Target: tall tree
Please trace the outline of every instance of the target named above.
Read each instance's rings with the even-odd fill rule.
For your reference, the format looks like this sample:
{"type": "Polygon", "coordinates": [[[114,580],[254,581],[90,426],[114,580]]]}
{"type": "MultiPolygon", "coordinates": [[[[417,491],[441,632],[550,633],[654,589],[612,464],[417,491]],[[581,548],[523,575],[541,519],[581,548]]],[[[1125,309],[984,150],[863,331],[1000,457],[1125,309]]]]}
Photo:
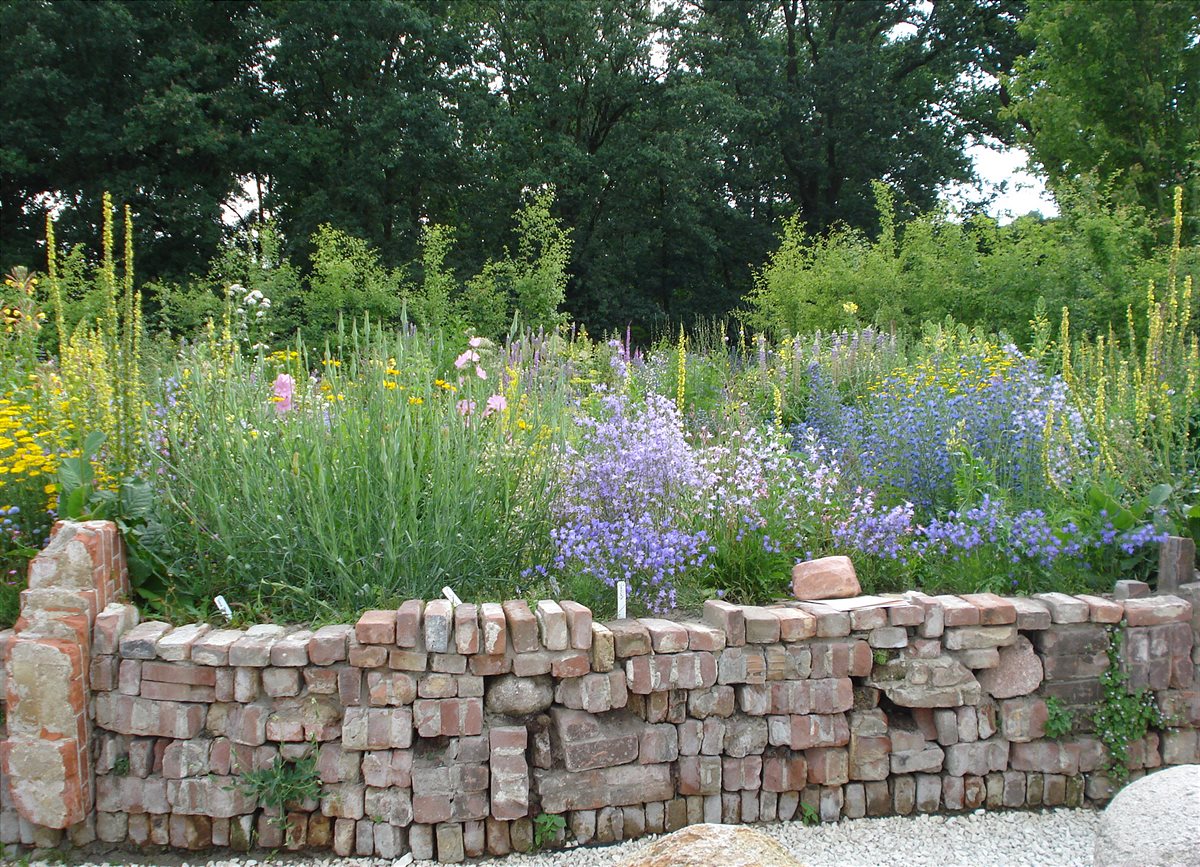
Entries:
{"type": "Polygon", "coordinates": [[[1021,30],[1034,42],[1034,50],[1019,62],[1013,79],[1014,113],[1023,125],[1023,139],[1036,163],[1046,172],[1052,185],[1092,171],[1115,186],[1127,201],[1140,203],[1153,215],[1170,224],[1172,187],[1179,184],[1187,185],[1192,209],[1200,200],[1200,6],[1189,0],[1087,0],[1032,0],[1021,30]]]}
{"type": "Polygon", "coordinates": [[[294,246],[301,245],[325,222],[371,242],[390,264],[412,259],[422,221],[454,222],[458,207],[472,209],[464,194],[471,153],[461,134],[460,107],[481,88],[480,70],[473,68],[470,42],[455,25],[450,3],[388,0],[361,3],[271,2],[265,7],[273,39],[264,71],[267,86],[277,97],[259,132],[266,180],[266,206],[276,214],[294,246]]]}
{"type": "Polygon", "coordinates": [[[841,221],[867,227],[873,219],[871,180],[885,179],[915,208],[929,207],[946,181],[969,179],[972,170],[964,148],[973,138],[1008,136],[998,113],[1004,98],[997,75],[1008,69],[1020,46],[1014,29],[1025,6],[1017,0],[689,0],[684,40],[678,46],[683,61],[712,91],[711,120],[725,144],[732,200],[761,214],[796,210],[812,232],[841,221]]]}
{"type": "Polygon", "coordinates": [[[182,275],[201,268],[223,232],[222,206],[238,188],[238,178],[249,166],[248,140],[253,118],[261,109],[255,70],[261,34],[255,5],[245,3],[215,4],[194,0],[14,2],[0,2],[0,26],[10,60],[0,81],[0,242],[5,263],[37,264],[44,255],[36,250],[47,207],[62,208],[62,238],[93,238],[103,192],[110,189],[116,200],[130,203],[137,215],[139,262],[147,273],[182,275]]]}

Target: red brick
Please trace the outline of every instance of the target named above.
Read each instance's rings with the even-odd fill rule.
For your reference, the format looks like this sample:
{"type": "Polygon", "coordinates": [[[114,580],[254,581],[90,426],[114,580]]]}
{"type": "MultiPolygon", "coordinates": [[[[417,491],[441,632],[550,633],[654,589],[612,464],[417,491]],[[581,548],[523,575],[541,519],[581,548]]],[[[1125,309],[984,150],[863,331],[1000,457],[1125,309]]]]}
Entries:
{"type": "Polygon", "coordinates": [[[960,597],[980,610],[980,625],[1005,625],[1015,623],[1017,618],[1017,612],[1013,605],[994,593],[976,593],[974,594],[966,594],[960,597]]]}
{"type": "Polygon", "coordinates": [[[805,753],[808,764],[808,776],[809,782],[816,785],[837,786],[845,784],[848,780],[848,751],[843,748],[822,748],[809,750],[805,753]]]}
{"type": "Polygon", "coordinates": [[[468,662],[469,669],[474,676],[489,676],[507,673],[512,669],[513,659],[504,654],[497,655],[473,655],[468,662]]]}
{"type": "Polygon", "coordinates": [[[372,610],[364,613],[359,619],[355,627],[355,638],[362,644],[394,644],[396,636],[396,611],[390,610],[372,610]]]}
{"type": "Polygon", "coordinates": [[[1089,610],[1089,618],[1091,622],[1115,624],[1120,622],[1124,613],[1124,607],[1121,603],[1091,595],[1082,594],[1075,597],[1088,604],[1089,610]]]}
{"type": "Polygon", "coordinates": [[[213,687],[205,686],[194,686],[185,684],[150,681],[142,680],[140,695],[144,698],[159,700],[187,702],[215,702],[215,692],[213,687]]]}
{"type": "Polygon", "coordinates": [[[670,621],[654,618],[641,618],[637,621],[649,632],[652,648],[655,653],[677,653],[688,649],[689,641],[688,631],[684,626],[670,621]]]}
{"type": "Polygon", "coordinates": [[[704,605],[704,621],[709,625],[722,631],[726,637],[726,645],[732,647],[744,645],[746,640],[745,620],[743,610],[738,606],[719,600],[707,600],[704,605]]]}
{"type": "Polygon", "coordinates": [[[619,659],[639,656],[649,654],[653,648],[649,632],[643,624],[637,620],[625,620],[615,620],[604,624],[613,636],[615,656],[619,659]]]}
{"type": "Polygon", "coordinates": [[[923,623],[925,615],[924,607],[913,602],[905,602],[898,604],[892,605],[887,608],[889,626],[918,626],[923,623]]]}
{"type": "Polygon", "coordinates": [[[456,737],[478,735],[482,733],[482,698],[462,698],[460,699],[418,699],[413,706],[413,723],[421,737],[432,737],[447,736],[456,737]]]}
{"type": "Polygon", "coordinates": [[[1171,595],[1166,595],[1139,599],[1125,600],[1125,618],[1130,627],[1150,626],[1181,621],[1191,620],[1192,610],[1191,603],[1179,597],[1171,595]]]}
{"type": "Polygon", "coordinates": [[[326,666],[347,660],[348,646],[348,641],[352,628],[345,625],[332,625],[319,628],[309,639],[307,648],[309,659],[313,665],[326,666]]]}
{"type": "Polygon", "coordinates": [[[503,603],[502,608],[506,618],[509,640],[515,653],[526,653],[535,652],[540,649],[537,621],[527,604],[521,600],[511,600],[503,603]]]}
{"type": "Polygon", "coordinates": [[[480,648],[480,638],[478,618],[478,608],[475,604],[464,603],[454,608],[454,625],[455,647],[459,654],[469,655],[478,653],[480,648]]]}
{"type": "Polygon", "coordinates": [[[144,662],[141,666],[141,681],[154,681],[166,683],[184,684],[202,686],[215,686],[216,678],[216,671],[213,667],[192,665],[184,663],[144,662]]]}
{"type": "Polygon", "coordinates": [[[482,629],[480,654],[491,656],[500,656],[504,654],[507,648],[507,631],[504,610],[498,603],[485,603],[480,606],[480,616],[482,629]]]}
{"type": "Polygon", "coordinates": [[[743,606],[743,616],[746,632],[746,642],[753,644],[770,644],[780,641],[780,621],[771,609],[754,606],[743,606]]]}
{"type": "Polygon", "coordinates": [[[807,783],[807,761],[802,753],[766,756],[763,760],[763,791],[778,793],[804,790],[807,783]]]}
{"type": "Polygon", "coordinates": [[[1052,622],[1049,609],[1046,605],[1034,599],[1023,597],[1010,597],[1005,600],[1013,605],[1017,615],[1016,623],[1019,630],[1041,630],[1048,629],[1052,622]]]}
{"type": "Polygon", "coordinates": [[[806,750],[814,748],[843,746],[849,743],[850,737],[849,726],[844,713],[822,715],[816,714],[795,714],[790,716],[791,725],[789,746],[795,750],[806,750]]]}
{"type": "Polygon", "coordinates": [[[404,648],[415,648],[421,645],[421,629],[424,604],[423,600],[408,600],[400,605],[395,614],[395,641],[398,646],[404,648]]]}
{"type": "Polygon", "coordinates": [[[780,620],[780,640],[784,642],[797,642],[806,640],[815,636],[817,628],[817,622],[815,617],[809,613],[797,608],[789,606],[772,606],[769,610],[780,620]]]}
{"type": "Polygon", "coordinates": [[[591,610],[577,602],[568,600],[559,603],[567,619],[571,649],[586,650],[590,649],[592,640],[592,626],[593,618],[591,610]]]}
{"type": "Polygon", "coordinates": [[[713,652],[723,650],[725,646],[725,633],[707,624],[690,622],[685,622],[681,624],[688,632],[688,649],[694,651],[702,651],[713,652]]]}
{"type": "Polygon", "coordinates": [[[559,679],[581,677],[589,672],[591,668],[590,658],[586,652],[582,651],[557,653],[551,662],[551,673],[554,678],[559,679]]]}
{"type": "Polygon", "coordinates": [[[942,606],[944,614],[944,625],[948,627],[972,625],[979,625],[981,620],[981,613],[978,607],[956,596],[948,595],[940,595],[933,598],[942,606]]]}

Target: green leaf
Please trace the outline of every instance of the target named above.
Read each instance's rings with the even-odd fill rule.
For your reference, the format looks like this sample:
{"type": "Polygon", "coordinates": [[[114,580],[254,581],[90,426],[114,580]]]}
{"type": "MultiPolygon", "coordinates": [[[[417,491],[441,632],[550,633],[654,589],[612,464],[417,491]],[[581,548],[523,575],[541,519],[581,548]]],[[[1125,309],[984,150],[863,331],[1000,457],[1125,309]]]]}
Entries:
{"type": "Polygon", "coordinates": [[[66,503],[63,516],[71,520],[78,520],[84,515],[87,498],[87,488],[80,486],[70,491],[66,498],[66,503]]]}
{"type": "Polygon", "coordinates": [[[143,480],[135,480],[126,481],[121,487],[121,497],[120,504],[123,517],[127,520],[143,520],[147,518],[153,513],[154,505],[154,493],[149,484],[143,480]]]}
{"type": "Polygon", "coordinates": [[[1173,492],[1173,486],[1164,483],[1155,486],[1148,492],[1147,499],[1151,507],[1158,507],[1165,503],[1170,497],[1173,492]]]}
{"type": "Polygon", "coordinates": [[[90,460],[96,453],[107,437],[103,431],[93,431],[86,436],[82,449],[83,457],[90,460]]]}

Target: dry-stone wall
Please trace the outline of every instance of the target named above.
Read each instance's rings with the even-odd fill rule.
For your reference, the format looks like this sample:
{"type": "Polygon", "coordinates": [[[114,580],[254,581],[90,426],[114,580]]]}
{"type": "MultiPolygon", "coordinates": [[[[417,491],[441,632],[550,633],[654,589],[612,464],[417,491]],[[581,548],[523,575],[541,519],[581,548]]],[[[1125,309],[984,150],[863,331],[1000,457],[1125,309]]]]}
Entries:
{"type": "MultiPolygon", "coordinates": [[[[1176,595],[1121,599],[1047,594],[1031,598],[908,595],[895,605],[840,612],[812,602],[749,608],[711,600],[696,623],[648,619],[596,623],[587,608],[571,602],[464,604],[412,601],[393,611],[367,611],[356,624],[309,630],[262,625],[241,629],[145,622],[117,597],[128,592],[118,537],[109,524],[60,525],[49,548],[34,561],[16,632],[0,634],[8,728],[0,749],[0,843],[36,845],[107,843],[130,847],[331,849],[339,855],[413,856],[448,861],[531,848],[536,815],[562,815],[572,840],[603,842],[676,829],[690,823],[789,820],[814,813],[826,822],[845,817],[1103,802],[1110,794],[1104,747],[1089,729],[1089,712],[1100,699],[1109,629],[1121,630],[1132,685],[1151,689],[1175,726],[1132,745],[1131,760],[1138,769],[1200,760],[1200,584],[1184,585],[1176,595]],[[238,775],[315,752],[321,794],[278,813],[249,796],[238,775]],[[1044,737],[1049,695],[1076,712],[1077,732],[1060,740],[1044,737]]],[[[1129,582],[1119,596],[1147,591],[1129,582]]]]}

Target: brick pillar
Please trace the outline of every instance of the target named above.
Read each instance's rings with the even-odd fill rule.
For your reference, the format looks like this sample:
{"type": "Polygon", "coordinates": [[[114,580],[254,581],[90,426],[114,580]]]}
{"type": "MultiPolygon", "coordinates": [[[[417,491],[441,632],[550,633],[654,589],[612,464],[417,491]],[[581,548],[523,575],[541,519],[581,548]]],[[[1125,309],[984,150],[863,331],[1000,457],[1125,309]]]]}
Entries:
{"type": "Polygon", "coordinates": [[[36,826],[62,830],[85,820],[93,810],[94,783],[90,757],[89,670],[93,625],[98,613],[118,597],[128,596],[129,586],[121,538],[112,522],[93,521],[84,523],[60,522],[54,526],[49,544],[29,565],[29,588],[21,593],[21,612],[4,652],[7,738],[0,742],[0,769],[12,803],[21,817],[36,826]]]}

